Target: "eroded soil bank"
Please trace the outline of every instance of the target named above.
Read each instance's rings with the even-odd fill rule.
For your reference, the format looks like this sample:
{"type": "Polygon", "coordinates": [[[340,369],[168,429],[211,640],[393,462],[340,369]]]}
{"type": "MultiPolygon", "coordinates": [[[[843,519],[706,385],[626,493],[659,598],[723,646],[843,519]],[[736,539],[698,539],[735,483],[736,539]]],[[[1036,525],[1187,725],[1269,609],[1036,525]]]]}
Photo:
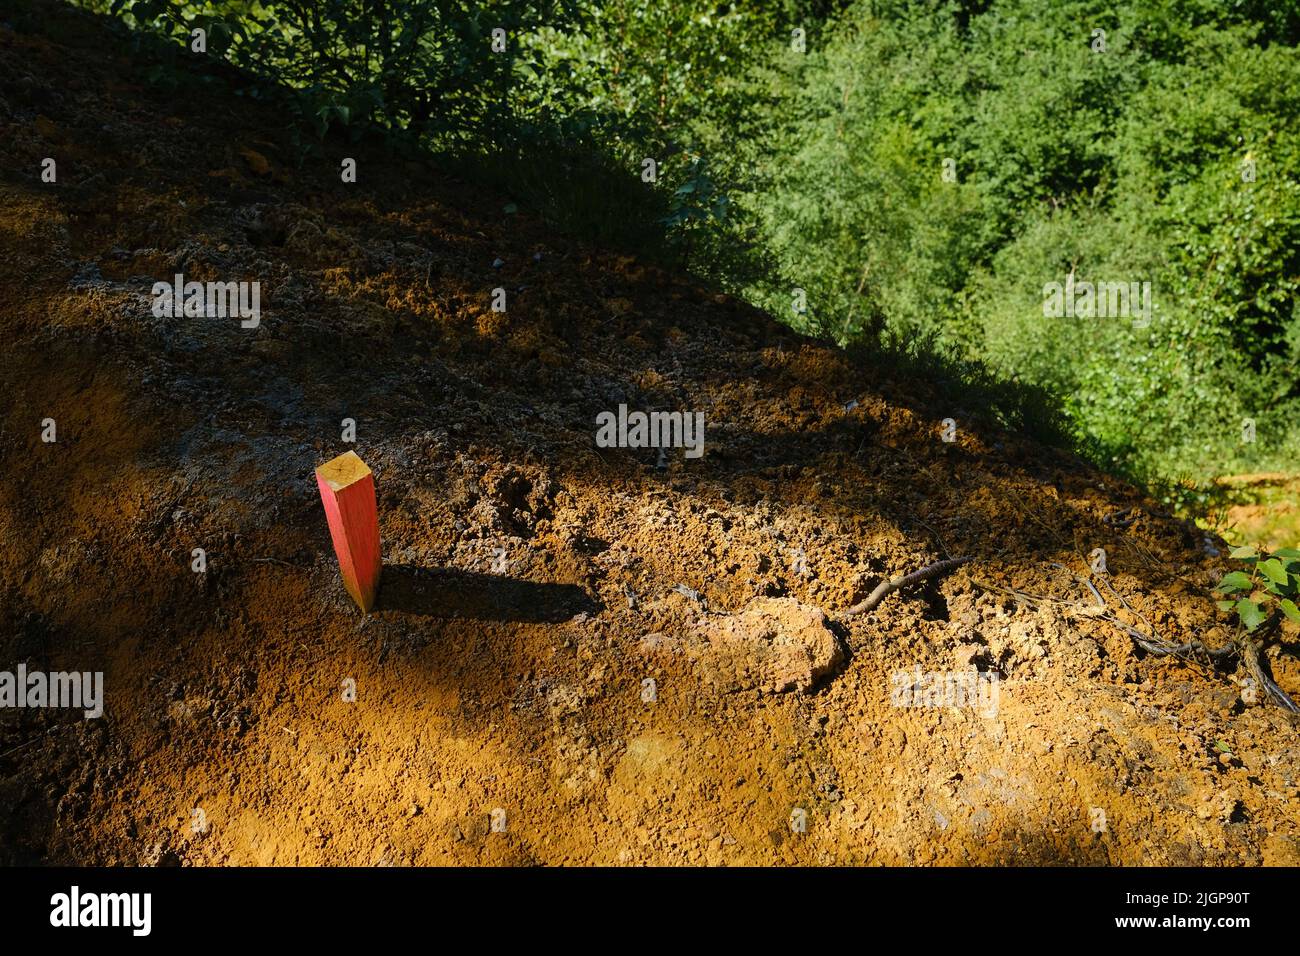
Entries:
{"type": "MultiPolygon", "coordinates": [[[[279,114],[232,93],[237,77],[168,93],[96,20],[41,1],[0,28],[0,294],[4,345],[0,368],[0,666],[105,672],[105,716],[93,721],[54,711],[0,711],[0,862],[227,864],[1297,863],[1300,775],[1295,723],[1278,708],[1244,701],[1237,674],[1147,657],[1110,624],[1057,607],[1030,608],[997,588],[1080,597],[1064,567],[1086,576],[1093,549],[1105,548],[1112,586],[1164,638],[1223,644],[1231,631],[1207,591],[1226,568],[1215,542],[1074,459],[978,424],[977,409],[947,406],[927,384],[864,369],[741,304],[629,258],[586,248],[431,167],[341,145],[299,165],[279,114]],[[379,612],[363,619],[342,591],[312,469],[352,446],[376,472],[386,572],[379,612]],[[705,455],[596,448],[595,417],[619,407],[705,413],[705,455]],[[260,281],[262,321],[153,316],[151,286],[178,273],[199,281],[260,281]],[[896,674],[977,671],[998,679],[993,706],[898,706],[896,674]],[[943,579],[889,597],[872,615],[839,616],[881,581],[958,553],[977,559],[943,579]],[[358,158],[358,184],[338,181],[342,156],[358,158]],[[57,159],[58,183],[41,183],[42,158],[57,159]],[[356,446],[340,442],[342,419],[356,420],[356,446]],[[492,289],[507,289],[507,312],[491,311],[492,289]],[[208,571],[191,571],[193,548],[206,550],[208,571]],[[44,418],[57,421],[57,442],[41,442],[44,418]],[[955,443],[941,440],[943,418],[959,423],[955,443]]],[[[1300,693],[1294,632],[1268,658],[1281,687],[1300,693]]]]}

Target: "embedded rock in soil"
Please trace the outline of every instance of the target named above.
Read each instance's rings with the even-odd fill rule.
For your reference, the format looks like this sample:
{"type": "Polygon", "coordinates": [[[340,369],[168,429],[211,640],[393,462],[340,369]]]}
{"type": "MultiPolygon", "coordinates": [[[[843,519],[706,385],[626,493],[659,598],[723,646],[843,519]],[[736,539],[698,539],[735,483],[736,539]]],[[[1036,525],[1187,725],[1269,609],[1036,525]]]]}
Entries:
{"type": "Polygon", "coordinates": [[[790,598],[755,598],[738,614],[701,621],[701,630],[709,642],[708,655],[725,668],[729,664],[735,687],[754,687],[777,693],[795,690],[806,692],[845,661],[845,651],[822,610],[790,598]]]}

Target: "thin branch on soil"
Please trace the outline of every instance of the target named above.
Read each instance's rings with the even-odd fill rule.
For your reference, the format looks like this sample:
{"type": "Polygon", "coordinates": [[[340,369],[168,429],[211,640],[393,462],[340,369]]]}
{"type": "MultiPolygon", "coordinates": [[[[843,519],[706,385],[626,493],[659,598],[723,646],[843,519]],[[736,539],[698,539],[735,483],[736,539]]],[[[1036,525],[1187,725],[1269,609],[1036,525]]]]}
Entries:
{"type": "Polygon", "coordinates": [[[1264,672],[1261,641],[1252,641],[1243,635],[1223,647],[1211,647],[1198,640],[1176,644],[1155,634],[1154,629],[1145,617],[1133,609],[1111,583],[1107,575],[1099,576],[1106,588],[1118,601],[1124,610],[1140,619],[1147,628],[1145,632],[1109,613],[1110,605],[1090,579],[1081,577],[1059,563],[1050,566],[1064,570],[1088,588],[1097,603],[1092,605],[1079,601],[1049,596],[1043,596],[973,580],[974,584],[983,589],[1008,594],[1025,603],[1032,604],[1052,603],[1071,609],[1087,617],[1107,623],[1126,634],[1139,647],[1155,657],[1172,657],[1192,665],[1207,666],[1224,663],[1234,657],[1243,663],[1250,675],[1274,703],[1293,713],[1300,714],[1300,707],[1264,672]]]}
{"type": "Polygon", "coordinates": [[[974,560],[973,556],[964,556],[958,558],[948,559],[937,562],[905,576],[882,582],[866,599],[843,612],[843,616],[851,616],[871,611],[886,597],[895,591],[907,586],[931,579],[968,562],[974,560]]]}
{"type": "Polygon", "coordinates": [[[63,724],[59,724],[50,727],[23,743],[16,746],[0,754],[0,758],[4,758],[25,748],[43,739],[58,730],[64,729],[71,725],[63,724]]]}
{"type": "Polygon", "coordinates": [[[271,563],[301,570],[304,566],[296,564],[274,557],[258,557],[251,559],[254,563],[271,563]]]}
{"type": "Polygon", "coordinates": [[[1251,644],[1243,656],[1247,669],[1259,685],[1263,686],[1270,699],[1293,714],[1300,714],[1300,708],[1291,697],[1276,684],[1265,671],[1262,664],[1263,656],[1262,649],[1259,644],[1251,644]]]}

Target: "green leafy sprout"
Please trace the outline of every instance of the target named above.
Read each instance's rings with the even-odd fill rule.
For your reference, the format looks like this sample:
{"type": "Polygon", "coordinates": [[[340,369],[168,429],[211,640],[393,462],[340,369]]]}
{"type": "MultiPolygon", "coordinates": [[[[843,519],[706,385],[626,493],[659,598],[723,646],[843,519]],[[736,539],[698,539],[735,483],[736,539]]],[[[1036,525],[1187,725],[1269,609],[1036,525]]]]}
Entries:
{"type": "Polygon", "coordinates": [[[1270,553],[1260,551],[1248,545],[1232,549],[1230,557],[1247,565],[1248,570],[1238,570],[1227,573],[1214,589],[1223,598],[1215,601],[1221,610],[1236,613],[1241,624],[1249,632],[1254,632],[1276,617],[1279,612],[1293,622],[1300,623],[1300,610],[1295,602],[1300,593],[1300,550],[1287,547],[1270,553]]]}

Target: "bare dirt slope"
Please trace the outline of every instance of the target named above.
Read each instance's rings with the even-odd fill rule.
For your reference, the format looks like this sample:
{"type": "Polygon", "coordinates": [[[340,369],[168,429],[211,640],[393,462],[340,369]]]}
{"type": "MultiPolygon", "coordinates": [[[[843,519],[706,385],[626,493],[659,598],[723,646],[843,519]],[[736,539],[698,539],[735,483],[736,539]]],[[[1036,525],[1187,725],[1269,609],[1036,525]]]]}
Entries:
{"type": "MultiPolygon", "coordinates": [[[[976,409],[946,406],[924,382],[892,380],[684,278],[579,245],[431,167],[340,144],[298,168],[281,113],[232,94],[232,78],[173,92],[147,83],[148,64],[94,19],[40,2],[0,26],[0,456],[0,666],[105,671],[106,716],[86,721],[66,711],[0,711],[0,862],[244,864],[1296,863],[1300,765],[1293,720],[1277,707],[1244,704],[1236,674],[1145,656],[1115,627],[1079,614],[1022,606],[996,587],[1065,595],[1091,550],[1105,547],[1114,588],[1166,639],[1226,643],[1230,629],[1207,593],[1225,567],[1198,532],[1072,458],[977,425],[976,409]],[[342,591],[312,470],[341,451],[342,419],[356,419],[358,452],[376,472],[386,572],[380,610],[364,620],[342,591]],[[618,407],[704,411],[708,427],[703,458],[594,447],[595,415],[618,407]],[[263,316],[252,331],[234,319],[154,318],[150,286],[178,272],[194,280],[260,280],[263,316]],[[892,674],[977,669],[1000,676],[997,709],[892,706],[892,674]],[[953,554],[977,559],[941,580],[894,595],[868,616],[839,616],[879,582],[953,554]],[[342,156],[358,158],[360,183],[340,183],[342,156]],[[57,159],[58,183],[40,182],[42,158],[57,159]],[[506,314],[489,307],[496,286],[509,290],[506,314]],[[207,550],[208,571],[191,571],[192,548],[207,550]],[[40,441],[44,418],[57,421],[57,443],[40,441]],[[957,442],[939,439],[946,417],[958,421],[957,442]]],[[[1269,659],[1279,684],[1300,692],[1293,633],[1269,659]]]]}

